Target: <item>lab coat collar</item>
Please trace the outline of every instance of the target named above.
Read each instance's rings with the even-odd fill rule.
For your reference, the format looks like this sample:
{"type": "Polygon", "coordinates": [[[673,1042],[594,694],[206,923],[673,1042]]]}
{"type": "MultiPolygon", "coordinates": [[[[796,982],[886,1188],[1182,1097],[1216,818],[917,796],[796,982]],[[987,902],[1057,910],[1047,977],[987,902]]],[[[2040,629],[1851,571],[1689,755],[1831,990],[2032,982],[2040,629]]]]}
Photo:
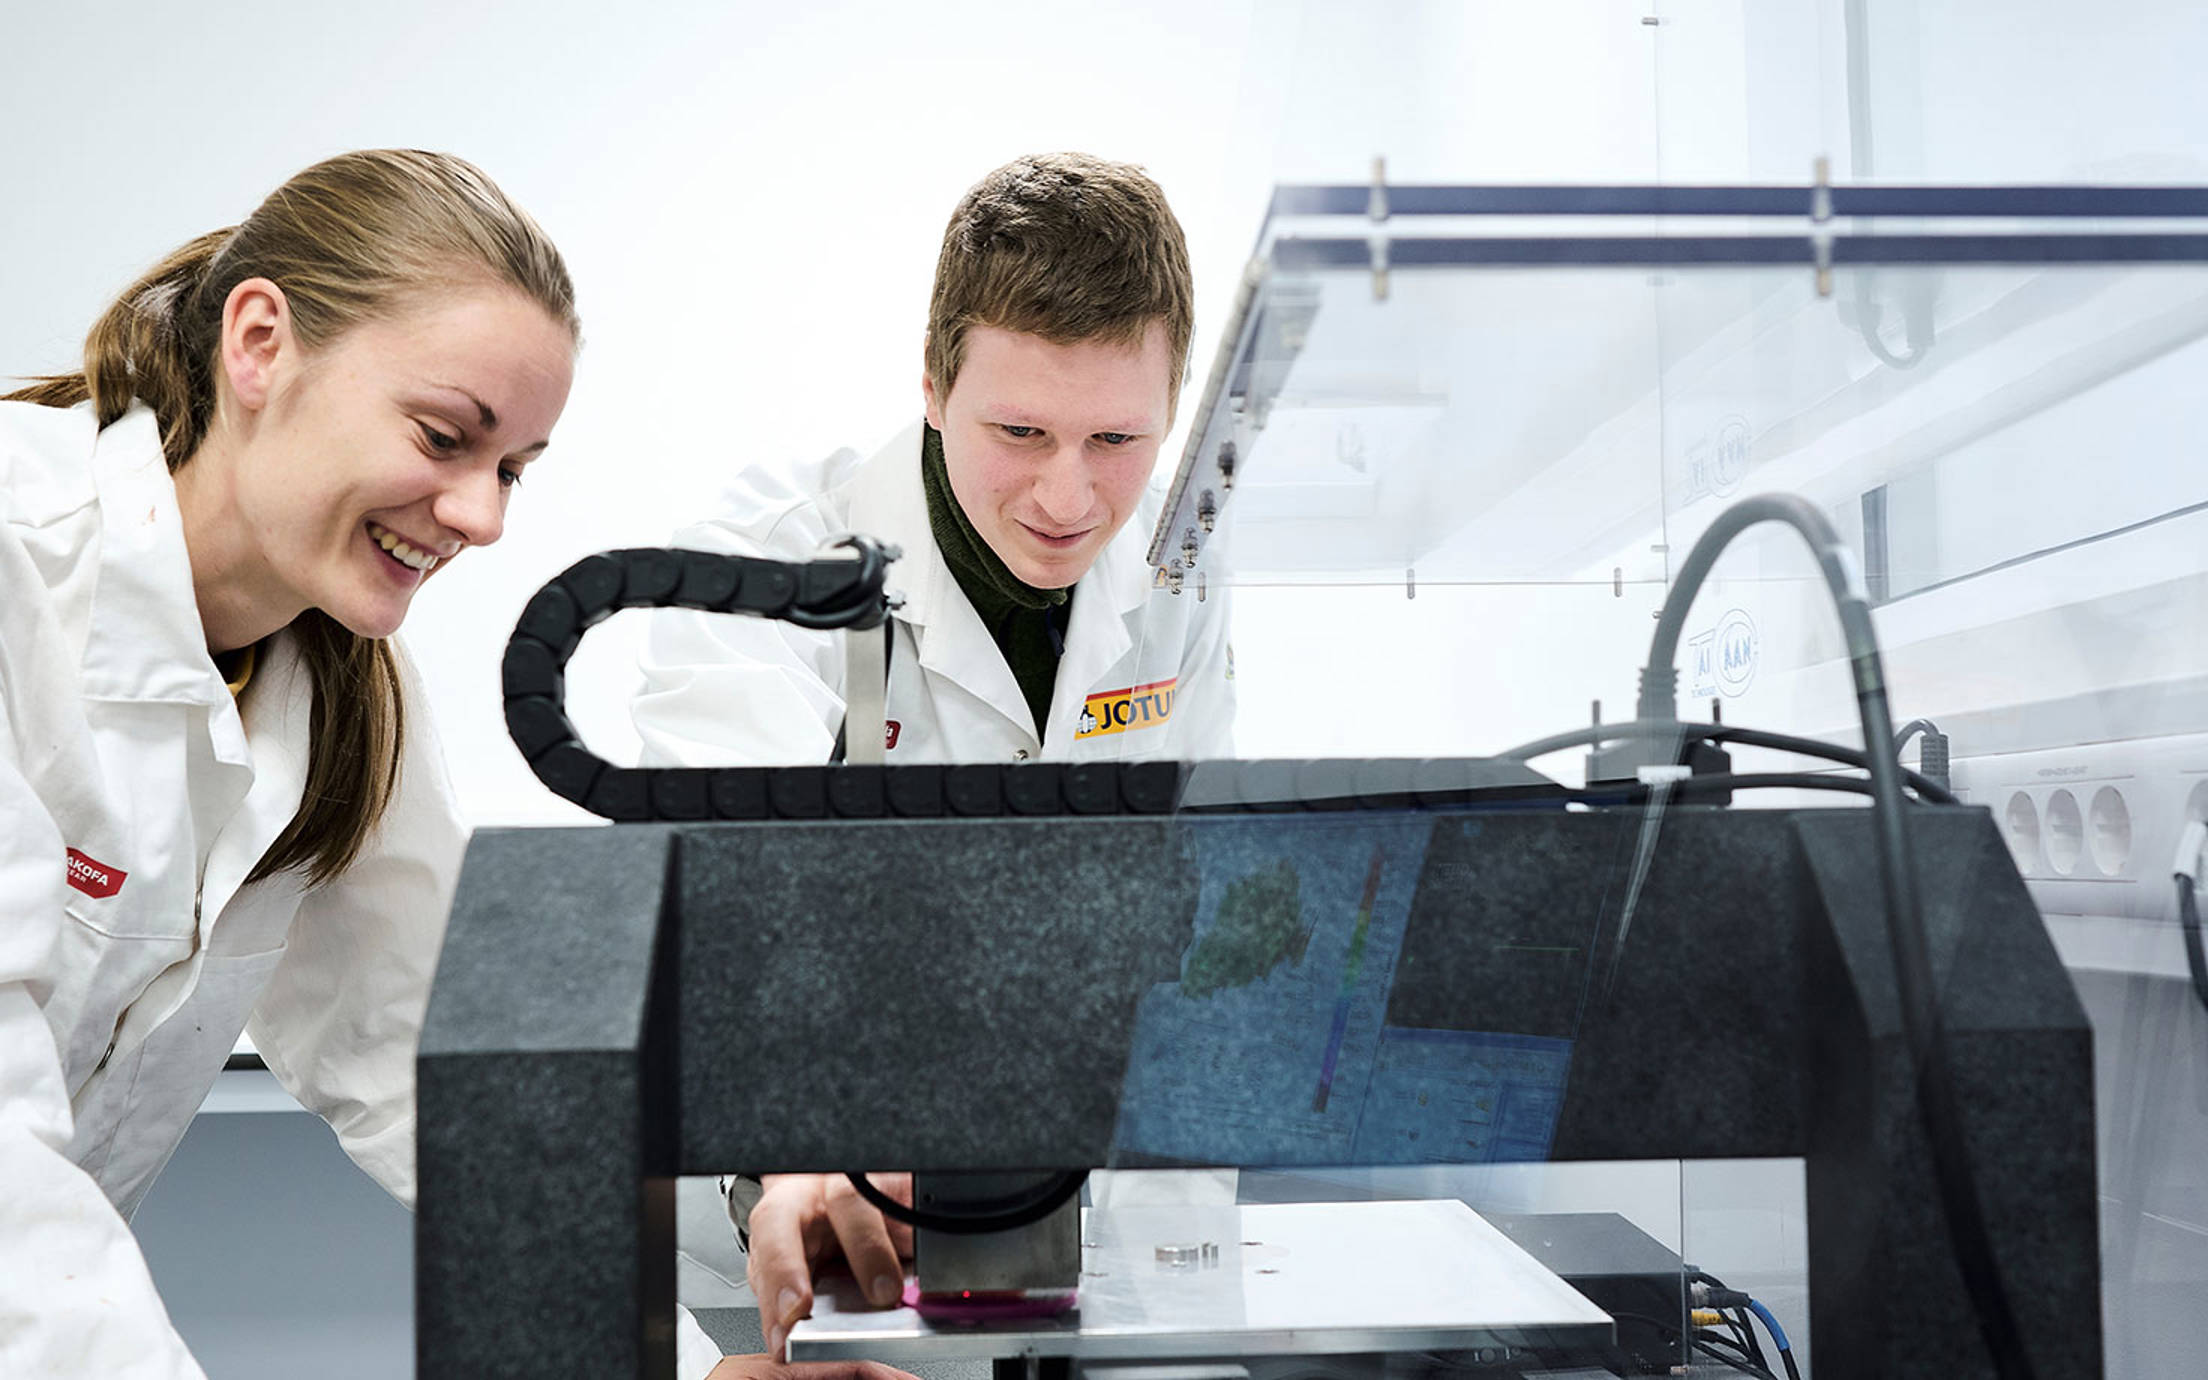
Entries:
{"type": "MultiPolygon", "coordinates": [[[[947,601],[971,608],[936,544],[929,524],[921,466],[924,422],[914,422],[866,462],[853,489],[849,513],[850,530],[897,545],[905,554],[892,568],[887,585],[907,600],[897,616],[911,625],[924,626],[940,617],[947,601]]],[[[1122,617],[1144,605],[1152,582],[1147,560],[1149,504],[1118,531],[1077,586],[1076,610],[1084,599],[1102,599],[1113,616],[1122,617]]]]}
{"type": "Polygon", "coordinates": [[[240,697],[252,776],[249,788],[212,841],[202,882],[203,899],[202,935],[294,817],[304,796],[311,747],[312,681],[293,636],[285,629],[263,644],[254,676],[240,697]]]}
{"type": "Polygon", "coordinates": [[[853,489],[849,510],[850,531],[896,546],[903,552],[887,573],[887,588],[905,600],[896,617],[918,628],[935,622],[947,596],[960,596],[955,580],[934,541],[928,519],[920,462],[924,422],[915,422],[864,463],[853,489]]]}
{"type": "MultiPolygon", "coordinates": [[[[959,586],[934,539],[928,518],[921,464],[924,422],[915,422],[866,462],[853,489],[849,518],[852,530],[900,546],[905,554],[891,569],[887,587],[905,597],[897,617],[913,627],[921,664],[977,695],[1014,723],[1032,728],[1039,744],[1043,735],[1008,664],[959,586]]],[[[1053,719],[1070,694],[1076,698],[1132,644],[1125,618],[1144,604],[1150,583],[1142,512],[1116,533],[1078,584],[1053,698],[1053,719]]]]}
{"type": "Polygon", "coordinates": [[[84,691],[89,698],[197,704],[220,709],[231,697],[206,648],[173,480],[167,468],[154,413],[135,403],[121,418],[99,431],[90,463],[101,519],[99,565],[81,671],[84,691]]]}

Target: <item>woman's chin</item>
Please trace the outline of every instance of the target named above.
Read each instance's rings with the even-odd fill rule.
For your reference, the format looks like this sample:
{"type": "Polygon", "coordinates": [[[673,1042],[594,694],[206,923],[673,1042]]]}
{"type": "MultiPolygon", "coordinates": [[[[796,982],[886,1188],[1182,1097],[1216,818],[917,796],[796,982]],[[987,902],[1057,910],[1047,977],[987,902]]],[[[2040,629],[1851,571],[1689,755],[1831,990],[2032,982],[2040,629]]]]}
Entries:
{"type": "Polygon", "coordinates": [[[397,602],[377,601],[373,604],[324,606],[321,611],[348,631],[359,637],[373,640],[387,638],[396,633],[403,622],[410,601],[397,602]]]}

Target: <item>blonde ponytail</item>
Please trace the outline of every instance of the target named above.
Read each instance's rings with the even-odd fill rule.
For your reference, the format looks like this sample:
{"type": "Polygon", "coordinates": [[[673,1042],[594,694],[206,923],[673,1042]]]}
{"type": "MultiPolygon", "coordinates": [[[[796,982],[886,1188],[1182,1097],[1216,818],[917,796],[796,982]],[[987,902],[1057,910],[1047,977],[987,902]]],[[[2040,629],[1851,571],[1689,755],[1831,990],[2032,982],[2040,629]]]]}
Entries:
{"type": "Polygon", "coordinates": [[[200,299],[216,258],[236,232],[228,228],[201,236],[170,254],[125,291],[95,323],[86,337],[82,371],[40,378],[7,398],[63,408],[91,400],[98,423],[103,428],[121,417],[134,399],[145,403],[159,420],[165,456],[172,471],[181,466],[204,438],[214,397],[209,374],[215,342],[212,327],[219,326],[219,304],[211,322],[200,299]]]}

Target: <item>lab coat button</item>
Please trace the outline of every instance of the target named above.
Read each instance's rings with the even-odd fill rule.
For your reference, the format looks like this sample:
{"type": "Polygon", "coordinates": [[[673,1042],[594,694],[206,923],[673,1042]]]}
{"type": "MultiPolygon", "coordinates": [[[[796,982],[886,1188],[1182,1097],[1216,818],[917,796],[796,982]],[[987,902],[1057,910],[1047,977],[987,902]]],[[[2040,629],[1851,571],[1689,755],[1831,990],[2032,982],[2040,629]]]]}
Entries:
{"type": "Polygon", "coordinates": [[[1015,760],[1024,761],[1029,759],[1030,753],[1027,749],[1023,748],[1015,749],[1014,756],[1015,760]]]}

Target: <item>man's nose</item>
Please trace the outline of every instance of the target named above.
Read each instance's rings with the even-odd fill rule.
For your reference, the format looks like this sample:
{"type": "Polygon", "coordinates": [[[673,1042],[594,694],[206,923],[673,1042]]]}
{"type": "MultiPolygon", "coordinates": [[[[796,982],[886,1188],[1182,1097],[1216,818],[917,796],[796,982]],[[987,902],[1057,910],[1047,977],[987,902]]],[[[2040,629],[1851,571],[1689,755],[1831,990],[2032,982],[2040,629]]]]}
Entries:
{"type": "Polygon", "coordinates": [[[1088,464],[1079,441],[1056,447],[1046,459],[1033,487],[1033,496],[1044,517],[1056,524],[1071,525],[1087,516],[1092,504],[1094,487],[1088,464]]]}

